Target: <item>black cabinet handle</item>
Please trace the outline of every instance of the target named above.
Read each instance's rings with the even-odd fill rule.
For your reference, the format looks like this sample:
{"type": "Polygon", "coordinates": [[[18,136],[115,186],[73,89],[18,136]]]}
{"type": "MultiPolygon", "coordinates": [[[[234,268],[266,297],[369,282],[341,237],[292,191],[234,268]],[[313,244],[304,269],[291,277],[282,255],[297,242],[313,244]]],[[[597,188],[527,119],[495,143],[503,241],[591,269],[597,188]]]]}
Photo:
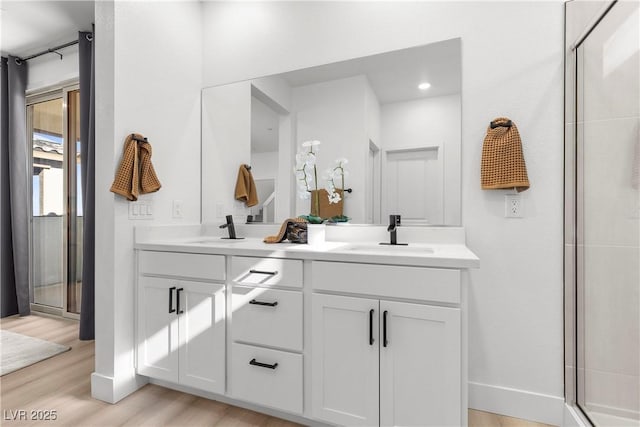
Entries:
{"type": "Polygon", "coordinates": [[[175,286],[169,288],[169,311],[167,312],[172,313],[176,311],[176,310],[177,309],[173,308],[173,291],[177,290],[175,286]]]}
{"type": "Polygon", "coordinates": [[[369,313],[369,344],[372,345],[374,344],[373,329],[373,319],[374,311],[372,308],[369,313]]]}
{"type": "Polygon", "coordinates": [[[250,304],[257,305],[274,307],[278,305],[278,302],[276,301],[272,302],[268,302],[258,301],[254,299],[253,299],[248,303],[250,304]]]}
{"type": "Polygon", "coordinates": [[[184,313],[184,312],[181,308],[180,299],[180,295],[183,290],[184,292],[184,288],[178,288],[177,291],[177,313],[178,315],[184,313]]]}
{"type": "Polygon", "coordinates": [[[254,357],[249,363],[250,365],[267,368],[272,369],[276,369],[278,365],[278,363],[271,364],[267,364],[259,362],[258,363],[254,357]]]}
{"type": "Polygon", "coordinates": [[[249,273],[254,274],[261,274],[274,276],[278,274],[278,271],[266,271],[250,269],[249,273]]]}
{"type": "Polygon", "coordinates": [[[383,313],[383,347],[387,347],[388,343],[387,338],[387,318],[388,312],[386,309],[383,313]]]}

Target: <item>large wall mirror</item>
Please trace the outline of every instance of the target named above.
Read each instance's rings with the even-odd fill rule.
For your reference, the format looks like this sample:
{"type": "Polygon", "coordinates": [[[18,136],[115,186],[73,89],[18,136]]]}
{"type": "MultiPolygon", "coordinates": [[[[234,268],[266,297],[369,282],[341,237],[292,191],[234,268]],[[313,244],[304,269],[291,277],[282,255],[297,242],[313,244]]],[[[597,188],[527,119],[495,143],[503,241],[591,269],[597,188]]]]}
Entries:
{"type": "Polygon", "coordinates": [[[353,191],[344,194],[343,214],[351,218],[350,223],[386,223],[389,214],[401,214],[405,224],[460,225],[461,75],[461,39],[451,40],[219,86],[206,88],[202,92],[202,214],[204,223],[221,222],[227,214],[233,214],[237,222],[244,222],[249,215],[257,222],[279,222],[290,217],[310,213],[310,199],[299,199],[294,172],[297,151],[305,140],[321,141],[316,158],[319,186],[323,188],[322,172],[341,158],[348,159],[345,187],[353,191]],[[249,208],[233,198],[239,168],[243,164],[250,165],[258,195],[258,205],[249,208]]]}

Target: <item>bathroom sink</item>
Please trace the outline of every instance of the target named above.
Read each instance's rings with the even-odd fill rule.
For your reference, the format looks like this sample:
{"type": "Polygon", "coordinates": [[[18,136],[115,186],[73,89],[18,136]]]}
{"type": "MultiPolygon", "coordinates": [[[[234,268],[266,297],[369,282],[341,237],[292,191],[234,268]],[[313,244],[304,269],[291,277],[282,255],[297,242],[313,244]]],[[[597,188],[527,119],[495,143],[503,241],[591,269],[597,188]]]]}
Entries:
{"type": "Polygon", "coordinates": [[[417,243],[413,243],[406,245],[382,245],[375,243],[360,243],[356,244],[350,244],[343,249],[350,251],[357,251],[388,255],[386,254],[422,255],[434,254],[434,249],[430,246],[417,243]]]}
{"type": "Polygon", "coordinates": [[[187,241],[184,243],[193,244],[206,244],[231,243],[242,242],[246,239],[227,239],[219,237],[205,237],[187,241]]]}

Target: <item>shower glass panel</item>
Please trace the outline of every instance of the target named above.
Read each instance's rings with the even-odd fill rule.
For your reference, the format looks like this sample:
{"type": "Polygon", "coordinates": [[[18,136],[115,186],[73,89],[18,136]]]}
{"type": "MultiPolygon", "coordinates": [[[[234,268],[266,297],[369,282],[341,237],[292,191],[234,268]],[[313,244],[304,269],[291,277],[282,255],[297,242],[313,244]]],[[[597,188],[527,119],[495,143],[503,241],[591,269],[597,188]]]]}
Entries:
{"type": "Polygon", "coordinates": [[[640,426],[640,201],[639,197],[640,163],[640,15],[638,2],[619,2],[614,5],[577,49],[576,125],[577,145],[577,190],[576,207],[577,265],[577,337],[577,402],[592,423],[598,426],[640,426]]]}

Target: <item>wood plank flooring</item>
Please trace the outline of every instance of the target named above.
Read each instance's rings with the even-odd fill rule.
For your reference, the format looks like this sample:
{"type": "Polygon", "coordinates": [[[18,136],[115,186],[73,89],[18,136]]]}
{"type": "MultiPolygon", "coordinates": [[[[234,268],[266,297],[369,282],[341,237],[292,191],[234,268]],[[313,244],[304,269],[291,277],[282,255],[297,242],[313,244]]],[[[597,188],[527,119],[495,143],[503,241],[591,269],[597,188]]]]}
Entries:
{"type": "MultiPolygon", "coordinates": [[[[297,424],[241,408],[152,385],[148,385],[114,405],[109,404],[90,398],[90,375],[94,369],[94,342],[78,341],[78,321],[37,314],[29,316],[4,318],[0,322],[0,328],[71,346],[72,350],[6,375],[0,378],[0,425],[7,427],[31,425],[36,426],[168,426],[293,427],[297,424]],[[32,420],[30,410],[41,411],[56,411],[56,421],[32,420]],[[28,421],[12,420],[18,410],[26,410],[28,421]]],[[[475,410],[469,410],[469,427],[546,427],[541,424],[475,410]]]]}

